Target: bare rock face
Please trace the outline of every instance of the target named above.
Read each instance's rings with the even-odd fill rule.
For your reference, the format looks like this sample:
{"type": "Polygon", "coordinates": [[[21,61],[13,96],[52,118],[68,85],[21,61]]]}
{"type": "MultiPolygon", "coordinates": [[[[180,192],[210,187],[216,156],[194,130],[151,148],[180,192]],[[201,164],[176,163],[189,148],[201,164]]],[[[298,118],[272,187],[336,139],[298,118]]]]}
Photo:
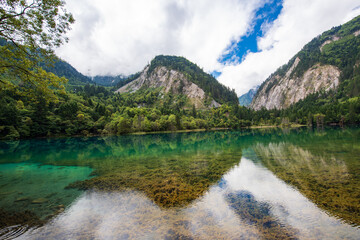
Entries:
{"type": "MultiPolygon", "coordinates": [[[[323,47],[326,45],[339,40],[342,39],[337,36],[333,36],[331,40],[328,40],[323,43],[320,47],[320,51],[323,51],[323,47]]],[[[356,37],[355,33],[354,34],[356,37]]]]}
{"type": "MultiPolygon", "coordinates": [[[[193,105],[194,103],[196,108],[207,108],[204,104],[205,98],[206,98],[205,93],[200,87],[190,81],[181,73],[177,71],[166,68],[167,67],[159,66],[148,75],[149,67],[146,67],[138,78],[117,90],[116,93],[134,92],[138,90],[143,87],[152,88],[162,88],[162,91],[165,93],[171,92],[175,94],[183,94],[187,96],[190,100],[193,105]]],[[[209,107],[217,107],[221,105],[212,99],[211,103],[209,107]]]]}
{"type": "Polygon", "coordinates": [[[335,88],[339,85],[340,71],[337,67],[330,65],[322,65],[318,64],[309,69],[299,78],[289,77],[301,60],[297,57],[293,65],[285,75],[283,78],[278,75],[276,75],[270,78],[254,98],[250,106],[252,109],[258,110],[264,107],[267,109],[284,109],[304,98],[310,94],[323,90],[327,91],[335,88]]]}

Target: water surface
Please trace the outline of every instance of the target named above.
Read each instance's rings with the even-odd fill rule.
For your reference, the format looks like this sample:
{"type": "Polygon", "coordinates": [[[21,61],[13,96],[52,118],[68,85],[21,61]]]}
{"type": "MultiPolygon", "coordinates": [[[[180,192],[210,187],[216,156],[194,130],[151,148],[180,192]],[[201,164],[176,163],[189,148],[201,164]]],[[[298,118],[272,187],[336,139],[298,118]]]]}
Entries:
{"type": "Polygon", "coordinates": [[[0,234],[25,239],[85,239],[89,238],[104,239],[327,239],[360,239],[360,141],[360,128],[345,129],[311,130],[305,128],[293,130],[269,130],[210,132],[107,137],[50,139],[43,139],[8,142],[0,142],[0,202],[1,226],[0,234]]]}

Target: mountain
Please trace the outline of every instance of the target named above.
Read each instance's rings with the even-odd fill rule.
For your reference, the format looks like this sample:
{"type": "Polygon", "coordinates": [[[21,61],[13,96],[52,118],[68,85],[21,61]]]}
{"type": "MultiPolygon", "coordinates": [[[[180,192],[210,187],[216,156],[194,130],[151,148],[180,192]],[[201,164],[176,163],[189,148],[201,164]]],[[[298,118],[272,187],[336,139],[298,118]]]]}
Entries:
{"type": "MultiPolygon", "coordinates": [[[[48,72],[52,72],[53,73],[59,77],[64,77],[68,79],[68,84],[73,85],[83,85],[87,84],[92,83],[91,79],[89,77],[85,76],[79,72],[67,62],[62,60],[58,57],[54,56],[52,64],[48,64],[48,60],[42,59],[44,60],[38,64],[42,67],[42,68],[48,72]]],[[[3,46],[11,43],[2,38],[0,38],[0,46],[3,46]]],[[[39,54],[38,52],[39,56],[41,56],[40,52],[39,54]]]]}
{"type": "Polygon", "coordinates": [[[68,84],[71,85],[82,85],[91,84],[92,82],[90,78],[84,75],[79,72],[67,62],[62,60],[58,58],[57,57],[53,66],[48,66],[44,64],[42,65],[43,69],[49,72],[51,72],[60,77],[64,77],[68,79],[68,84]]]}
{"type": "Polygon", "coordinates": [[[170,56],[165,56],[161,55],[154,58],[148,66],[141,72],[132,76],[132,77],[127,80],[128,83],[122,86],[116,91],[117,93],[134,92],[143,89],[161,89],[161,93],[170,93],[178,95],[185,95],[188,100],[188,104],[193,105],[197,108],[217,107],[225,103],[238,104],[238,99],[234,91],[221,84],[212,76],[206,73],[195,64],[182,57],[170,56]]]}
{"type": "Polygon", "coordinates": [[[127,77],[122,75],[117,75],[119,76],[96,76],[92,78],[92,81],[98,85],[107,86],[116,86],[116,84],[126,79],[127,79],[127,77]]]}
{"type": "Polygon", "coordinates": [[[55,56],[55,60],[54,64],[49,66],[44,63],[43,65],[42,63],[42,68],[48,72],[51,72],[60,77],[64,77],[69,80],[68,85],[76,86],[80,86],[88,84],[94,84],[94,83],[90,77],[84,75],[75,69],[72,65],[65,61],[55,56]]]}
{"type": "Polygon", "coordinates": [[[341,26],[335,27],[319,36],[315,38],[309,43],[285,65],[281,67],[274,73],[261,85],[250,106],[257,111],[263,107],[267,109],[282,109],[287,108],[310,95],[335,91],[337,92],[337,97],[345,99],[358,96],[360,91],[360,15],[349,22],[341,26]]]}
{"type": "Polygon", "coordinates": [[[260,86],[255,86],[255,87],[251,89],[246,93],[239,97],[239,103],[241,106],[245,106],[247,107],[251,104],[252,100],[257,92],[260,86]]]}

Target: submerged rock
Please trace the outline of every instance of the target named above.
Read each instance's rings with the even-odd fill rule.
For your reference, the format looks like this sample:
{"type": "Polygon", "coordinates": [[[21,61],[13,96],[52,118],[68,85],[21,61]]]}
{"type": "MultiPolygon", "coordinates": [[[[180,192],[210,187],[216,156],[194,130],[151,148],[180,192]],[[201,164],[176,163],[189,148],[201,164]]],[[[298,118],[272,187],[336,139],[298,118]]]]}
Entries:
{"type": "Polygon", "coordinates": [[[30,199],[27,197],[22,197],[18,198],[14,201],[17,202],[23,201],[27,201],[30,199]]]}
{"type": "Polygon", "coordinates": [[[40,204],[45,203],[49,200],[45,198],[39,198],[34,200],[30,203],[35,204],[40,204]]]}

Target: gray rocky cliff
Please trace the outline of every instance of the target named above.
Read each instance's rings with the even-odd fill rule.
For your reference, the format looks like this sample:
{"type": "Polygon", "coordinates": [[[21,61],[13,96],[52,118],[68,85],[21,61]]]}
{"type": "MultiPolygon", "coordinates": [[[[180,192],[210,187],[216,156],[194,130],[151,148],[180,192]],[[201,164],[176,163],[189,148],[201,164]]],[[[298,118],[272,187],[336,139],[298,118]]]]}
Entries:
{"type": "Polygon", "coordinates": [[[149,75],[149,67],[145,68],[138,78],[131,82],[120,88],[115,92],[119,93],[130,92],[134,92],[144,87],[147,88],[162,88],[162,91],[165,93],[171,92],[175,94],[183,94],[187,96],[192,104],[194,104],[196,108],[217,107],[221,106],[212,98],[209,106],[205,106],[204,101],[205,103],[206,97],[205,92],[197,85],[188,80],[185,75],[177,71],[168,68],[163,66],[156,67],[149,75]]]}
{"type": "Polygon", "coordinates": [[[258,92],[251,103],[250,107],[256,110],[260,110],[263,106],[267,109],[284,109],[304,98],[310,94],[323,90],[327,91],[335,88],[339,85],[340,71],[337,67],[330,65],[324,65],[316,64],[309,69],[300,77],[292,77],[294,69],[295,69],[301,60],[297,57],[293,64],[283,77],[276,75],[273,76],[266,81],[264,85],[258,92]]]}

